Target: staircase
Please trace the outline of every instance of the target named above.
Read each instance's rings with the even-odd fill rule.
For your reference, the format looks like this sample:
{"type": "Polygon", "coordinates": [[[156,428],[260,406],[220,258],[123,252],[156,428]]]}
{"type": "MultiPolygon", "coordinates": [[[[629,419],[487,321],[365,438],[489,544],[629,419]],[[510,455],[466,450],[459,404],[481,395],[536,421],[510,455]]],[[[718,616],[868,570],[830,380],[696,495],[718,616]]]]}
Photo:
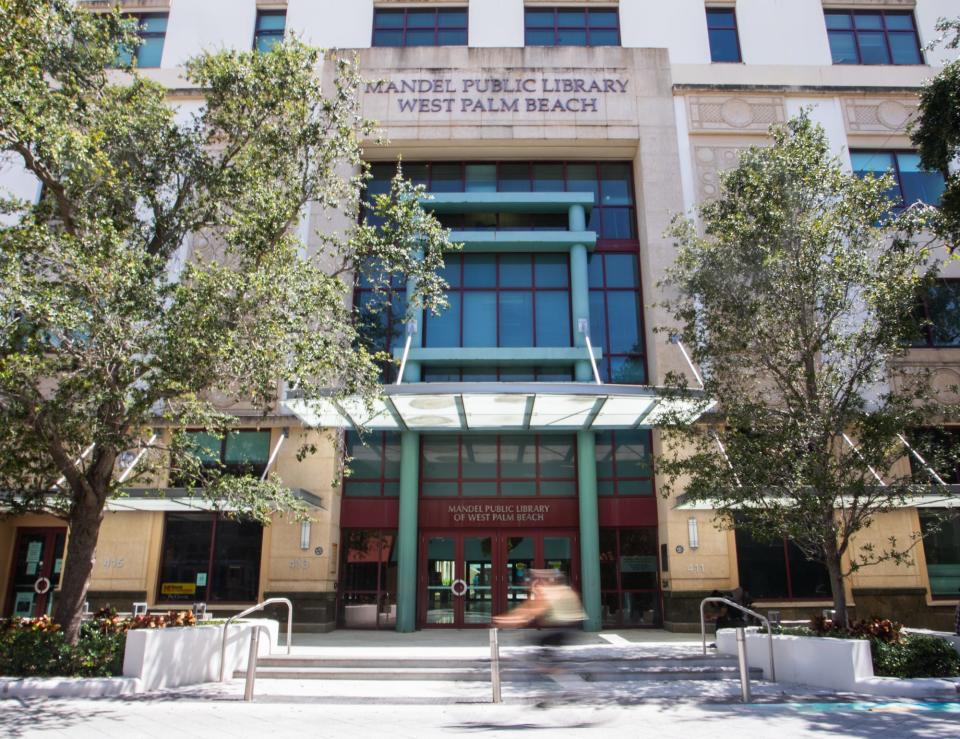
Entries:
{"type": "MultiPolygon", "coordinates": [[[[295,654],[261,657],[258,661],[255,674],[258,679],[377,681],[388,680],[439,681],[490,681],[490,660],[485,658],[423,657],[400,657],[396,658],[308,656],[295,654]]],[[[575,650],[568,650],[550,663],[561,673],[578,676],[586,682],[709,680],[738,680],[739,674],[736,658],[718,655],[684,654],[659,654],[655,652],[633,653],[610,649],[608,654],[598,654],[596,649],[579,656],[575,650]]],[[[546,679],[532,652],[506,651],[500,658],[502,682],[530,682],[546,679]]],[[[751,679],[762,680],[762,671],[753,667],[750,671],[751,679]]],[[[237,671],[234,677],[245,677],[245,671],[237,671]]]]}

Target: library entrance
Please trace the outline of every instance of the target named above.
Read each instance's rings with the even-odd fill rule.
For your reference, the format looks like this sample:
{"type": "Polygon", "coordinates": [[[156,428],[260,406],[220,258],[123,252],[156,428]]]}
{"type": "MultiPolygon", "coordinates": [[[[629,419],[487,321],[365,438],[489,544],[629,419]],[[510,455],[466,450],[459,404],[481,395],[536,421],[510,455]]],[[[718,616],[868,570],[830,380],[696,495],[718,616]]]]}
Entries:
{"type": "Polygon", "coordinates": [[[577,532],[572,530],[541,531],[530,532],[515,529],[423,531],[420,536],[419,597],[418,619],[420,627],[488,627],[493,616],[519,606],[529,597],[529,573],[531,569],[547,568],[561,570],[578,588],[579,569],[577,532]]]}

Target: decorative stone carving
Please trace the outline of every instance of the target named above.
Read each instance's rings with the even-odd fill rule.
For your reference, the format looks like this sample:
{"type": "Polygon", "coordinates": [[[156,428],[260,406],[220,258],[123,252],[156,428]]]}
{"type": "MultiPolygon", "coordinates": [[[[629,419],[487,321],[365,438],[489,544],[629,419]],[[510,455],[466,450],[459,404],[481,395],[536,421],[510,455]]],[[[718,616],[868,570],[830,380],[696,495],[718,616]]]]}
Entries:
{"type": "Polygon", "coordinates": [[[785,107],[784,98],[773,96],[747,96],[737,97],[715,96],[689,96],[687,100],[689,127],[691,133],[707,132],[754,131],[766,132],[771,124],[785,121],[785,107]]]}
{"type": "Polygon", "coordinates": [[[737,165],[740,153],[746,146],[694,146],[693,153],[696,180],[697,198],[699,203],[704,203],[715,199],[719,194],[719,176],[720,172],[731,169],[737,165]]]}
{"type": "Polygon", "coordinates": [[[916,99],[906,98],[871,98],[851,99],[847,98],[842,100],[847,131],[851,133],[880,133],[903,132],[916,111],[917,105],[916,99]]]}

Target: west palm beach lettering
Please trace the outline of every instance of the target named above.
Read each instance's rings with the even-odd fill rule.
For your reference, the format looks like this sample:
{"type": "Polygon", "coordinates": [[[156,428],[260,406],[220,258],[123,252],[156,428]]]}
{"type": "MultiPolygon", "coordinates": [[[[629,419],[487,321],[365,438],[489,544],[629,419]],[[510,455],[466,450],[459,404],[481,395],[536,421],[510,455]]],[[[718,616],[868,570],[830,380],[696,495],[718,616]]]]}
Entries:
{"type": "Polygon", "coordinates": [[[456,80],[450,79],[413,78],[367,82],[365,93],[395,95],[399,112],[418,113],[518,113],[522,111],[548,113],[599,113],[599,95],[626,93],[629,80],[614,78],[593,79],[578,77],[527,77],[505,78],[485,77],[456,80]]]}
{"type": "Polygon", "coordinates": [[[447,509],[454,522],[543,522],[550,508],[548,504],[450,504],[447,509]]]}

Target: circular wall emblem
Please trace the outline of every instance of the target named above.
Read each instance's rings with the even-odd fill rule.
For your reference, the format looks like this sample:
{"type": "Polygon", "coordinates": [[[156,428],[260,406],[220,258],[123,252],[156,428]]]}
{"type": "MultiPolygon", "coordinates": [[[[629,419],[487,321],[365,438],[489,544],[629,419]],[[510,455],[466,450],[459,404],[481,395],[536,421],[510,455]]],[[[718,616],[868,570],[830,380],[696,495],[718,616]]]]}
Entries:
{"type": "Polygon", "coordinates": [[[681,555],[684,551],[684,547],[681,545],[677,545],[675,549],[676,553],[681,555]]]}
{"type": "Polygon", "coordinates": [[[34,589],[37,594],[46,594],[50,590],[51,586],[51,582],[49,578],[44,577],[40,577],[35,581],[34,585],[34,589]]]}
{"type": "Polygon", "coordinates": [[[324,551],[322,546],[316,546],[314,550],[314,554],[317,556],[322,556],[323,552],[324,551]]]}
{"type": "Polygon", "coordinates": [[[467,583],[462,579],[456,579],[451,583],[450,588],[451,592],[456,596],[460,597],[464,595],[468,588],[467,583]]]}

